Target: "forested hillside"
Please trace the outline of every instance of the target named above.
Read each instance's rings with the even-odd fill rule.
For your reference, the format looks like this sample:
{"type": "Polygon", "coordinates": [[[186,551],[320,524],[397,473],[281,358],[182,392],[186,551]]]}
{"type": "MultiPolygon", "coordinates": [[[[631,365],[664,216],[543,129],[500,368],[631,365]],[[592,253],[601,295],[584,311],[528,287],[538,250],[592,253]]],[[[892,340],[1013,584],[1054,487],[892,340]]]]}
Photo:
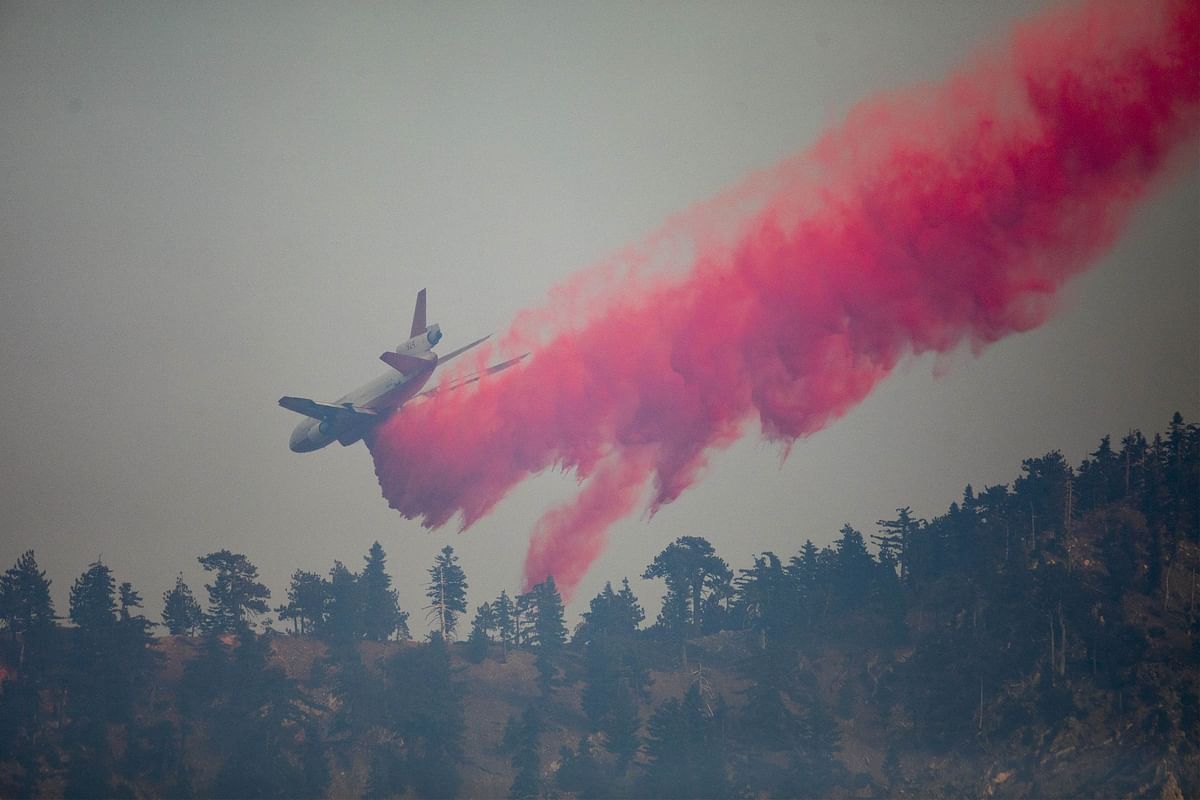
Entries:
{"type": "Polygon", "coordinates": [[[356,570],[336,562],[326,576],[297,570],[285,598],[274,604],[247,556],[224,550],[199,557],[210,578],[204,604],[181,578],[165,596],[161,626],[143,616],[140,594],[97,561],[73,581],[67,613],[56,608],[34,552],[25,553],[0,579],[0,795],[6,797],[211,796],[234,797],[915,797],[1194,796],[1200,793],[1200,623],[1196,608],[1200,545],[1200,427],[1176,417],[1152,441],[1133,431],[1115,448],[1109,436],[1077,467],[1055,452],[1024,461],[1012,484],[973,489],[931,521],[896,508],[865,534],[846,525],[830,548],[797,541],[796,553],[720,554],[701,536],[678,538],[647,565],[642,577],[662,581],[661,613],[649,621],[628,583],[615,577],[579,620],[566,620],[553,578],[525,593],[469,600],[469,570],[447,546],[429,568],[429,637],[414,643],[377,543],[356,570]],[[272,612],[286,631],[261,625],[272,612]]]}

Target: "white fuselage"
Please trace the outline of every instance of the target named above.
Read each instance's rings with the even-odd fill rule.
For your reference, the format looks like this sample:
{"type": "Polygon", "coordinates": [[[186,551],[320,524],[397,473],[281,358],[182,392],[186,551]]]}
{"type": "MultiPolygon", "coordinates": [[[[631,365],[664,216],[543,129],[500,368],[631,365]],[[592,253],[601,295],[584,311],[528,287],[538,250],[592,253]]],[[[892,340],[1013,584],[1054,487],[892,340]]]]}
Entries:
{"type": "MultiPolygon", "coordinates": [[[[380,423],[420,391],[430,378],[437,363],[435,358],[428,361],[428,366],[403,372],[394,369],[340,398],[333,405],[371,413],[355,415],[346,423],[308,418],[299,423],[292,432],[289,443],[290,449],[295,452],[308,452],[322,448],[337,440],[345,446],[359,440],[371,428],[380,423]]],[[[430,352],[441,336],[440,328],[436,325],[429,328],[427,333],[414,337],[397,347],[395,352],[407,355],[421,356],[430,352]]]]}

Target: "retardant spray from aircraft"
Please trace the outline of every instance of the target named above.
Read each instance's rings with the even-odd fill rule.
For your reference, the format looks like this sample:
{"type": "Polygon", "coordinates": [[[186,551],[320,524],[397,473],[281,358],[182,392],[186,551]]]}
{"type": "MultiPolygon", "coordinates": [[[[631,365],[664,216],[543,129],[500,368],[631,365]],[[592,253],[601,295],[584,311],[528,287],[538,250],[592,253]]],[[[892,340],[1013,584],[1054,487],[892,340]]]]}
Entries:
{"type": "MultiPolygon", "coordinates": [[[[586,319],[544,334],[557,313],[553,306],[523,314],[503,341],[535,349],[533,359],[472,389],[409,405],[367,436],[383,493],[393,508],[434,528],[459,515],[464,529],[481,519],[517,482],[552,467],[574,471],[582,485],[576,498],[540,518],[524,562],[527,586],[551,574],[568,594],[603,547],[609,525],[647,504],[651,513],[695,483],[712,450],[730,445],[756,417],[764,437],[787,447],[848,412],[909,354],[948,352],[965,342],[977,349],[1013,333],[1030,330],[1049,318],[1059,288],[1111,246],[1135,204],[1171,166],[1193,166],[1200,109],[1200,3],[1103,1],[1057,11],[1019,27],[1004,45],[980,54],[939,85],[914,87],[864,102],[806,153],[761,174],[699,211],[673,221],[671,229],[692,234],[692,264],[681,271],[624,280],[621,291],[591,303],[586,319]],[[728,245],[710,243],[706,226],[720,218],[737,232],[728,245]]],[[[593,272],[556,289],[554,296],[575,301],[598,283],[593,272]]]]}

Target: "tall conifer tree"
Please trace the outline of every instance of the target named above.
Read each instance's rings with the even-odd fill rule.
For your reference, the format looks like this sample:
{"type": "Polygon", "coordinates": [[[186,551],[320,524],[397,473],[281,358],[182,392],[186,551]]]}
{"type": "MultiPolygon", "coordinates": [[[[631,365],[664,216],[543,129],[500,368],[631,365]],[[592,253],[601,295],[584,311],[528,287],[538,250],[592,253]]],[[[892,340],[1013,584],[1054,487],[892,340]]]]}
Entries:
{"type": "Polygon", "coordinates": [[[180,573],[173,588],[164,593],[162,619],[171,635],[193,634],[202,621],[202,611],[191,590],[183,580],[182,573],[180,573]]]}
{"type": "Polygon", "coordinates": [[[408,638],[408,614],[400,609],[397,593],[391,586],[392,580],[386,571],[386,554],[377,540],[364,558],[365,564],[359,578],[362,588],[365,638],[375,641],[386,641],[395,633],[401,638],[408,638]]]}
{"type": "Polygon", "coordinates": [[[205,584],[209,594],[209,606],[204,625],[209,632],[215,634],[234,632],[239,633],[249,631],[251,626],[250,618],[269,611],[266,601],[270,596],[270,590],[258,580],[258,570],[245,556],[224,549],[197,558],[204,570],[217,574],[213,584],[205,584]]]}
{"type": "Polygon", "coordinates": [[[427,617],[432,620],[439,635],[445,640],[453,636],[459,614],[466,613],[466,591],[468,587],[465,575],[451,546],[447,545],[442,550],[429,570],[430,582],[426,591],[426,596],[430,601],[427,617]]]}

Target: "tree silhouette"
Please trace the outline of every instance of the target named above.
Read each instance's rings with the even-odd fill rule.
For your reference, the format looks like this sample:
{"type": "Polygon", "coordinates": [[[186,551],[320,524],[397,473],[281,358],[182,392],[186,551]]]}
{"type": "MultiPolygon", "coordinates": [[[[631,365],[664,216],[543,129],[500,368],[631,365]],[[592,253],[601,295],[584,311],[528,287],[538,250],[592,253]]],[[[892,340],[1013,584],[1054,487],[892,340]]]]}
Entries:
{"type": "Polygon", "coordinates": [[[453,797],[461,784],[458,765],[462,757],[465,722],[462,688],[453,680],[449,646],[436,632],[427,644],[398,651],[383,667],[386,689],[385,727],[404,745],[401,751],[390,750],[394,768],[387,770],[391,783],[386,793],[402,793],[408,785],[417,797],[453,797]]]}
{"type": "Polygon", "coordinates": [[[796,623],[798,615],[797,590],[794,578],[784,568],[780,560],[774,553],[766,552],[755,558],[753,568],[740,571],[740,576],[735,582],[737,593],[737,608],[746,626],[758,632],[760,639],[760,647],[764,650],[778,638],[787,638],[796,623]]]}
{"type": "Polygon", "coordinates": [[[507,661],[508,649],[516,644],[516,607],[505,591],[502,591],[497,600],[492,603],[498,637],[502,647],[502,660],[507,661]]]}
{"type": "Polygon", "coordinates": [[[729,795],[719,723],[702,698],[698,686],[692,685],[682,699],[670,698],[664,701],[651,717],[648,724],[649,734],[646,745],[649,763],[644,776],[643,790],[646,796],[666,798],[723,798],[729,795]]]}
{"type": "Polygon", "coordinates": [[[364,558],[365,564],[359,578],[362,588],[364,635],[367,640],[386,641],[394,634],[404,639],[409,639],[408,614],[400,609],[396,591],[391,588],[391,578],[386,571],[386,554],[377,540],[364,558]]]}
{"type": "Polygon", "coordinates": [[[458,615],[466,612],[466,590],[468,586],[463,570],[458,564],[452,546],[446,545],[436,558],[433,566],[429,569],[430,581],[426,591],[426,596],[430,601],[428,617],[434,621],[438,633],[443,639],[452,638],[457,623],[458,615]]]}
{"type": "Polygon", "coordinates": [[[171,635],[193,635],[202,622],[203,615],[200,605],[195,599],[191,590],[183,580],[182,573],[180,573],[173,588],[164,593],[162,619],[171,635]]]}
{"type": "Polygon", "coordinates": [[[242,554],[237,554],[225,549],[197,558],[206,572],[216,572],[214,583],[205,585],[209,595],[209,607],[204,619],[205,630],[211,634],[248,632],[251,627],[250,617],[265,613],[269,610],[266,601],[270,596],[270,590],[258,580],[258,569],[242,554]]]}
{"type": "Polygon", "coordinates": [[[538,747],[543,724],[541,715],[536,705],[529,705],[519,718],[510,717],[505,728],[503,740],[503,749],[511,755],[511,763],[516,772],[515,777],[508,794],[509,800],[531,800],[542,796],[541,765],[538,747]]]}
{"type": "Polygon", "coordinates": [[[468,639],[468,658],[475,663],[479,663],[483,661],[487,654],[488,647],[491,642],[491,632],[496,629],[495,613],[492,604],[485,603],[477,607],[468,639]]]}
{"type": "Polygon", "coordinates": [[[585,736],[579,739],[578,747],[573,750],[567,747],[560,748],[560,766],[555,775],[557,786],[580,800],[601,800],[617,796],[616,787],[605,765],[595,757],[591,740],[585,736]]]}
{"type": "Polygon", "coordinates": [[[99,562],[94,562],[73,584],[70,591],[70,620],[83,631],[97,638],[107,635],[116,622],[115,582],[110,568],[99,562]]]}
{"type": "Polygon", "coordinates": [[[326,599],[324,620],[320,628],[322,636],[327,640],[341,646],[346,646],[364,638],[366,629],[364,588],[358,576],[352,572],[340,561],[335,561],[324,586],[326,599]]]}
{"type": "MultiPolygon", "coordinates": [[[[644,613],[625,579],[621,592],[614,592],[610,582],[590,603],[590,609],[583,614],[584,622],[577,630],[575,642],[584,646],[584,686],[581,699],[582,708],[594,726],[611,734],[610,739],[621,756],[630,755],[628,737],[637,733],[636,696],[643,693],[650,681],[637,645],[637,626],[644,618],[644,613]],[[632,720],[628,715],[632,703],[632,720]],[[625,713],[621,719],[614,718],[625,713]]],[[[633,751],[637,748],[636,740],[632,745],[633,751]]]]}
{"type": "Polygon", "coordinates": [[[269,641],[244,629],[231,647],[217,637],[208,637],[199,656],[186,664],[180,692],[180,709],[220,765],[204,794],[227,797],[302,797],[322,795],[328,775],[316,730],[312,726],[312,713],[293,680],[288,678],[281,667],[272,663],[269,641]]]}
{"type": "Polygon", "coordinates": [[[876,564],[866,549],[865,543],[861,533],[847,524],[842,527],[840,538],[835,542],[834,579],[834,588],[836,596],[844,608],[859,608],[864,605],[869,594],[871,580],[876,564]]]}
{"type": "Polygon", "coordinates": [[[564,612],[562,599],[556,587],[553,576],[548,576],[545,581],[534,586],[530,592],[532,602],[533,630],[533,641],[536,651],[535,665],[538,671],[538,683],[543,692],[548,692],[551,688],[557,671],[556,662],[566,640],[567,633],[563,617],[564,612]]]}
{"type": "Polygon", "coordinates": [[[583,613],[583,623],[578,634],[584,643],[614,636],[632,636],[645,618],[644,612],[625,577],[620,592],[614,592],[611,582],[606,582],[604,589],[590,601],[589,610],[583,613]]]}
{"type": "MultiPolygon", "coordinates": [[[[1028,763],[1000,793],[1175,795],[1166,774],[1187,794],[1200,719],[1200,699],[1190,670],[1200,641],[1200,553],[1193,543],[1200,430],[1178,418],[1152,442],[1131,431],[1114,453],[1108,436],[1072,471],[1057,453],[1025,461],[1014,491],[1000,483],[977,492],[969,485],[947,511],[924,523],[902,506],[869,542],[848,525],[823,549],[808,541],[788,562],[766,551],[738,564],[737,579],[704,541],[685,537],[667,547],[647,570],[668,583],[658,624],[640,631],[645,615],[628,582],[602,584],[567,644],[562,599],[550,578],[513,601],[506,593],[477,607],[466,648],[441,637],[441,614],[458,619],[446,581],[437,585],[438,623],[427,644],[361,646],[364,638],[384,639],[395,595],[381,546],[372,545],[358,574],[337,562],[327,576],[296,570],[281,614],[300,633],[319,633],[322,644],[252,632],[248,621],[265,606],[266,591],[246,557],[223,550],[201,559],[211,573],[209,631],[200,641],[153,641],[138,590],[97,560],[70,585],[69,626],[56,627],[48,581],[29,551],[0,576],[0,796],[310,796],[367,792],[367,796],[451,796],[465,785],[459,766],[488,746],[484,735],[465,748],[466,706],[456,675],[471,676],[474,730],[509,719],[513,796],[829,796],[972,794],[980,774],[992,774],[996,753],[1026,752],[1028,763]],[[529,659],[467,668],[460,659],[485,661],[492,641],[517,644],[533,650],[541,692],[527,720],[529,659]],[[692,685],[686,694],[661,704],[643,727],[638,705],[647,702],[650,664],[663,684],[692,685]],[[703,669],[670,672],[671,644],[721,627],[690,647],[704,656],[703,669]],[[850,774],[838,758],[844,729],[849,763],[860,763],[863,743],[881,755],[881,772],[850,774]],[[531,728],[562,749],[556,777],[531,728]],[[742,701],[730,710],[711,687],[736,687],[742,701]],[[926,770],[929,759],[961,759],[962,770],[926,770]],[[560,675],[582,689],[548,694],[560,675]],[[337,760],[339,782],[329,790],[330,758],[337,760]],[[691,567],[710,558],[707,574],[691,567]],[[1121,770],[1091,768],[1109,760],[1121,770]]],[[[201,608],[180,575],[163,597],[163,620],[172,635],[195,629],[201,608]]],[[[435,565],[443,579],[459,568],[448,547],[435,565]]]]}
{"type": "Polygon", "coordinates": [[[324,627],[329,599],[329,584],[317,573],[297,569],[293,572],[287,592],[288,604],[278,606],[276,611],[281,621],[291,619],[294,632],[305,635],[319,631],[324,627]]]}
{"type": "MultiPolygon", "coordinates": [[[[701,537],[684,536],[677,539],[658,554],[641,576],[646,579],[663,578],[667,586],[667,595],[664,599],[664,606],[676,606],[681,597],[687,605],[686,621],[691,625],[693,635],[698,634],[702,623],[704,590],[730,579],[732,573],[724,560],[717,556],[711,544],[701,537]]],[[[681,621],[668,618],[665,624],[674,625],[681,621]]]]}
{"type": "Polygon", "coordinates": [[[49,592],[50,582],[39,568],[33,550],[23,552],[14,565],[0,577],[0,616],[11,637],[53,627],[55,618],[53,603],[49,592]]]}

